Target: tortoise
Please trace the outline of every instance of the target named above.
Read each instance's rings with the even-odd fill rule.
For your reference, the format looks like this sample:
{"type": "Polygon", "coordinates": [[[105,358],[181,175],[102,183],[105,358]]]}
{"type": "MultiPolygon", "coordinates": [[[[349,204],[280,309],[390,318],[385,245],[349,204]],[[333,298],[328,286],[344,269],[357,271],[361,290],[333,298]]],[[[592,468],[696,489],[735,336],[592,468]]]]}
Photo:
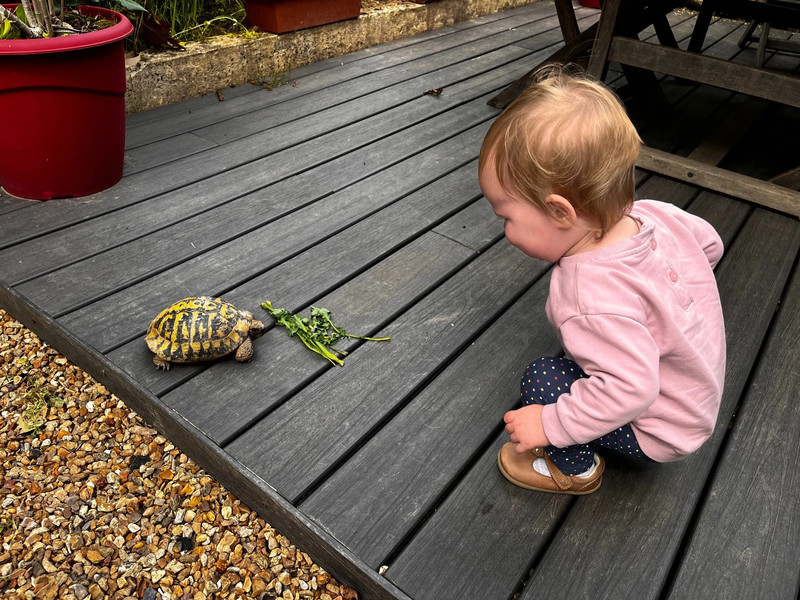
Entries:
{"type": "Polygon", "coordinates": [[[252,340],[264,332],[264,324],[254,319],[250,312],[238,309],[224,300],[207,296],[197,296],[183,299],[164,309],[151,323],[146,338],[149,349],[155,354],[153,361],[157,368],[168,370],[171,363],[192,363],[217,359],[235,352],[236,361],[248,362],[253,354],[252,340]]]}

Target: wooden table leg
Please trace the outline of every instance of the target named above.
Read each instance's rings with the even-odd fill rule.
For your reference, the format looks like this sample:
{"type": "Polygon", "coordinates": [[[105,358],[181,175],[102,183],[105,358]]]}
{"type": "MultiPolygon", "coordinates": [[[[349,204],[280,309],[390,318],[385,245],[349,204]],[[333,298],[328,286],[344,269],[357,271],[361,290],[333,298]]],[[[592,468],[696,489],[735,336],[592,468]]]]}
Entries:
{"type": "Polygon", "coordinates": [[[572,0],[555,0],[555,5],[563,37],[567,44],[578,38],[580,32],[572,3],[572,0]]]}
{"type": "Polygon", "coordinates": [[[700,8],[688,48],[689,51],[699,53],[702,49],[704,42],[716,4],[716,0],[705,0],[700,8]]]}
{"type": "Polygon", "coordinates": [[[605,76],[607,68],[607,58],[613,36],[615,32],[617,19],[619,12],[621,0],[605,0],[602,10],[598,26],[598,30],[587,71],[592,75],[599,80],[603,80],[605,76]]]}

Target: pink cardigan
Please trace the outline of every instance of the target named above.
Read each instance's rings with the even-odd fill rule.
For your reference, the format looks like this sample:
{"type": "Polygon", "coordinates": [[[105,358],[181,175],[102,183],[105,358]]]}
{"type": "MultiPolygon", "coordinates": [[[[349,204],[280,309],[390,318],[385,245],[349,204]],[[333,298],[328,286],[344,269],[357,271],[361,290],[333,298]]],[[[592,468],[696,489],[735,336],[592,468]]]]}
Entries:
{"type": "Polygon", "coordinates": [[[664,462],[679,460],[696,450],[713,433],[724,384],[726,354],[724,322],[713,269],[723,254],[722,240],[710,224],[667,203],[647,200],[636,202],[631,215],[640,222],[640,233],[613,246],[562,258],[553,270],[546,310],[549,321],[558,334],[567,353],[590,377],[576,381],[569,392],[542,410],[543,429],[553,445],[559,447],[589,442],[630,422],[644,453],[655,461],[664,462]]]}

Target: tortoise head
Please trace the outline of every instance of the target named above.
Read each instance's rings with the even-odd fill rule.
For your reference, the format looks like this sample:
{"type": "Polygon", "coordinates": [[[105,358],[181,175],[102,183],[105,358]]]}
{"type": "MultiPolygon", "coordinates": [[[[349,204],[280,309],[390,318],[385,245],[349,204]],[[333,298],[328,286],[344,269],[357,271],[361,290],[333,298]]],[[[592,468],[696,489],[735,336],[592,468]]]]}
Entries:
{"type": "Polygon", "coordinates": [[[260,321],[254,319],[250,321],[248,334],[251,339],[255,339],[261,336],[265,331],[265,325],[260,321]]]}

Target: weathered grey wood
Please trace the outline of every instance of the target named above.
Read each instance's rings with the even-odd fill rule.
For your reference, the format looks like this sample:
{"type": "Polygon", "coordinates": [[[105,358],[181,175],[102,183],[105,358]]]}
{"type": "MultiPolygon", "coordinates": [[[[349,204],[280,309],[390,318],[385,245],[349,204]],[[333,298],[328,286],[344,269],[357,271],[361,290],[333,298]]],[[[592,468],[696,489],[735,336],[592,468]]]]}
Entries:
{"type": "MultiPolygon", "coordinates": [[[[435,179],[475,159],[475,149],[488,126],[484,124],[416,156],[325,198],[324,202],[294,212],[291,219],[273,222],[258,230],[157,275],[152,275],[138,284],[121,290],[119,294],[105,298],[83,313],[83,331],[105,332],[91,337],[93,343],[99,347],[110,348],[129,340],[132,332],[143,333],[153,316],[183,294],[211,293],[220,294],[298,254],[329,236],[414,191],[422,181],[435,179]],[[248,256],[258,256],[258,261],[242,260],[248,256]],[[314,229],[309,223],[318,223],[314,229]]],[[[301,199],[305,191],[301,188],[295,191],[301,199]]],[[[70,326],[77,327],[74,320],[70,326]]]]}
{"type": "Polygon", "coordinates": [[[762,209],[752,215],[717,269],[717,273],[727,326],[728,346],[728,364],[724,397],[717,428],[711,439],[693,456],[682,462],[631,470],[626,461],[609,462],[602,487],[590,502],[577,504],[563,524],[543,560],[537,567],[521,599],[553,597],[552,580],[561,572],[566,560],[572,565],[572,578],[560,578],[559,597],[606,597],[612,594],[618,597],[656,598],[671,567],[672,558],[678,550],[707,475],[726,432],[726,427],[757,356],[761,341],[765,335],[800,243],[800,222],[762,209]]]}
{"type": "Polygon", "coordinates": [[[365,345],[348,358],[349,363],[343,368],[329,370],[226,447],[227,451],[267,479],[285,498],[296,499],[314,486],[315,482],[370,434],[386,417],[409,400],[417,387],[425,383],[467,343],[496,317],[504,304],[542,275],[543,265],[535,263],[502,241],[480,255],[430,294],[380,331],[381,335],[392,336],[392,341],[385,345],[365,345]],[[272,444],[291,444],[303,447],[305,452],[266,459],[254,450],[269,439],[272,444]]]}
{"type": "Polygon", "coordinates": [[[281,103],[297,104],[303,97],[314,92],[335,93],[338,102],[358,96],[363,92],[359,85],[351,85],[365,78],[382,83],[371,90],[378,89],[390,81],[394,83],[418,75],[425,70],[425,56],[435,57],[439,53],[447,52],[458,61],[476,55],[483,49],[495,49],[503,45],[501,40],[525,37],[508,30],[541,19],[552,19],[552,6],[542,4],[499,21],[491,21],[482,26],[463,31],[450,30],[451,35],[439,36],[414,45],[401,47],[393,51],[372,56],[292,80],[297,86],[287,85],[246,95],[232,100],[194,110],[182,120],[170,120],[160,123],[158,127],[131,128],[128,134],[128,144],[129,148],[161,139],[166,136],[179,134],[239,116],[267,106],[275,106],[281,103]],[[399,70],[413,75],[392,80],[391,75],[383,72],[399,70]]]}
{"type": "MultiPolygon", "coordinates": [[[[441,68],[467,63],[461,66],[480,72],[495,68],[490,55],[530,36],[543,36],[540,50],[560,42],[557,18],[551,17],[528,23],[527,18],[519,17],[518,22],[509,24],[512,29],[504,29],[493,35],[481,38],[471,43],[450,48],[440,52],[406,61],[390,69],[384,69],[364,76],[356,80],[340,82],[325,88],[323,93],[311,94],[286,102],[265,107],[208,127],[193,129],[193,133],[217,143],[222,143],[267,129],[271,126],[296,119],[300,115],[309,114],[362,96],[393,84],[400,94],[408,99],[421,96],[428,89],[446,86],[452,81],[458,82],[459,78],[449,78],[446,73],[439,73],[441,68]]],[[[515,58],[524,56],[522,49],[516,47],[515,58]]]]}
{"type": "Polygon", "coordinates": [[[168,138],[164,140],[136,148],[126,150],[124,161],[124,177],[159,165],[175,161],[186,156],[190,156],[217,146],[215,143],[192,134],[188,133],[168,138]]]}
{"type": "Polygon", "coordinates": [[[792,284],[781,303],[781,308],[755,375],[736,414],[731,437],[712,480],[709,496],[700,511],[700,517],[678,569],[668,597],[674,599],[709,597],[742,598],[791,598],[796,594],[800,569],[800,527],[796,499],[800,490],[800,476],[797,471],[800,457],[800,413],[797,400],[800,395],[800,378],[797,371],[797,358],[800,353],[800,278],[795,270],[792,284]]]}
{"type": "Polygon", "coordinates": [[[461,600],[465,598],[480,598],[513,597],[528,576],[535,557],[544,550],[575,499],[553,494],[537,494],[509,484],[498,471],[496,457],[500,447],[509,440],[503,432],[475,463],[446,501],[414,537],[401,556],[391,560],[385,576],[415,600],[461,600]]]}
{"type": "MultiPolygon", "coordinates": [[[[505,72],[510,79],[521,73],[522,63],[513,61],[513,57],[524,54],[520,49],[508,48],[495,53],[479,70],[467,63],[456,64],[451,72],[442,71],[439,82],[447,86],[447,94],[437,98],[423,97],[418,90],[408,90],[403,85],[392,86],[369,98],[370,102],[358,99],[230,144],[221,149],[206,152],[126,178],[99,198],[59,201],[59,205],[38,206],[28,220],[0,219],[0,227],[7,233],[0,242],[0,247],[42,235],[47,232],[131,205],[131,212],[115,212],[108,223],[118,228],[112,233],[100,233],[97,220],[86,224],[87,230],[74,229],[71,233],[79,244],[91,234],[97,245],[97,240],[112,239],[117,243],[142,234],[129,224],[144,219],[155,229],[191,215],[190,206],[199,213],[228,198],[238,196],[313,166],[445,112],[483,93],[487,93],[501,85],[505,72]],[[140,202],[149,198],[159,206],[158,210],[140,202]],[[474,80],[467,79],[476,69],[480,73],[474,80]],[[485,72],[490,66],[500,70],[485,72]],[[383,113],[395,106],[397,110],[383,113]]],[[[76,254],[61,235],[36,242],[49,252],[28,252],[25,261],[36,260],[49,268],[76,254]]],[[[15,260],[9,255],[1,255],[0,259],[15,260]]],[[[26,274],[36,270],[25,266],[26,274]]]]}
{"type": "MultiPolygon", "coordinates": [[[[23,199],[8,195],[4,190],[0,190],[0,214],[6,213],[23,208],[33,206],[37,201],[23,199]]],[[[3,229],[0,226],[0,233],[3,233],[3,229]]]]}
{"type": "MultiPolygon", "coordinates": [[[[480,200],[471,204],[466,208],[433,229],[434,232],[463,245],[478,252],[482,251],[501,236],[503,231],[502,224],[494,214],[489,203],[484,200],[480,200]]],[[[474,171],[474,179],[477,183],[477,165],[474,171]]]]}
{"type": "Polygon", "coordinates": [[[743,65],[729,63],[712,57],[687,53],[683,51],[620,37],[615,37],[612,42],[608,58],[618,62],[740,92],[765,99],[800,107],[800,79],[777,73],[743,65]]]}
{"type": "MultiPolygon", "coordinates": [[[[378,569],[392,552],[433,508],[449,487],[495,437],[504,413],[514,407],[519,398],[519,379],[525,366],[537,357],[557,355],[561,352],[560,342],[548,324],[543,310],[550,285],[548,276],[539,281],[497,320],[365,445],[299,506],[304,513],[318,521],[370,565],[378,569]]],[[[491,584],[511,590],[514,582],[500,582],[495,574],[491,584]]],[[[442,598],[440,589],[431,598],[442,598]]],[[[492,597],[475,591],[477,597],[492,597]]]]}
{"type": "Polygon", "coordinates": [[[689,158],[681,157],[651,148],[643,147],[637,162],[638,167],[698,185],[705,188],[787,213],[794,216],[800,216],[800,193],[771,183],[698,162],[689,158]]]}
{"type": "MultiPolygon", "coordinates": [[[[356,333],[368,333],[376,330],[420,298],[432,288],[502,235],[502,226],[495,218],[471,226],[472,237],[479,241],[473,248],[443,240],[440,235],[428,234],[411,243],[413,230],[422,228],[427,219],[418,217],[420,224],[404,226],[396,220],[400,214],[414,215],[422,206],[398,204],[351,228],[225,295],[238,305],[256,307],[266,299],[275,305],[296,310],[304,307],[316,296],[315,304],[332,309],[336,318],[356,333]],[[348,282],[346,277],[365,267],[371,257],[377,260],[386,256],[383,260],[348,282]],[[409,244],[387,257],[389,249],[404,243],[409,244]],[[298,279],[291,274],[301,272],[304,276],[298,279]],[[336,289],[323,296],[328,289],[336,289]]],[[[242,379],[235,365],[214,366],[165,396],[164,400],[183,414],[217,443],[226,444],[238,430],[255,421],[313,376],[330,367],[324,360],[309,353],[294,339],[290,340],[283,328],[278,328],[256,345],[266,352],[260,367],[264,372],[263,385],[242,379]],[[221,402],[209,405],[194,401],[212,388],[223,388],[214,392],[221,402]]],[[[467,208],[446,221],[464,223],[462,213],[474,213],[467,208]]],[[[264,322],[271,324],[271,319],[264,313],[264,322]]],[[[141,346],[131,349],[142,353],[141,346]]]]}
{"type": "MultiPolygon", "coordinates": [[[[477,145],[451,149],[457,142],[442,143],[448,136],[477,125],[490,116],[483,97],[447,113],[443,117],[402,132],[373,145],[345,155],[341,160],[325,163],[318,169],[304,173],[182,222],[176,227],[166,229],[19,285],[22,293],[36,295],[42,308],[55,316],[60,316],[191,258],[227,252],[234,263],[267,244],[266,252],[274,252],[274,239],[289,238],[296,245],[317,236],[333,233],[334,222],[344,225],[349,215],[355,216],[354,211],[364,214],[369,203],[337,209],[337,202],[346,203],[347,193],[334,194],[339,188],[352,189],[350,182],[364,181],[367,175],[377,173],[389,182],[394,173],[424,159],[448,152],[435,167],[448,163],[454,168],[472,159],[477,145]],[[312,221],[320,230],[315,233],[314,227],[301,223],[302,214],[331,214],[326,222],[312,221]],[[291,212],[296,212],[293,229],[274,220],[291,212]],[[108,269],[108,276],[99,281],[93,276],[96,269],[108,269]],[[111,266],[127,259],[127,268],[123,271],[113,271],[111,266]],[[418,152],[412,161],[396,162],[418,152]],[[420,149],[433,146],[424,156],[420,149]],[[319,208],[313,202],[324,199],[319,208]]],[[[371,197],[381,196],[386,203],[397,197],[388,197],[388,191],[420,185],[406,179],[397,181],[371,197]]],[[[266,175],[247,171],[242,177],[252,174],[257,179],[267,180],[266,175]]],[[[270,265],[262,262],[261,267],[265,269],[270,265]]]]}
{"type": "Polygon", "coordinates": [[[775,177],[771,180],[774,184],[795,190],[800,189],[800,165],[775,177]]]}
{"type": "Polygon", "coordinates": [[[412,600],[369,567],[322,528],[299,512],[283,498],[266,482],[255,476],[229,455],[210,442],[179,415],[167,407],[155,397],[144,392],[138,384],[69,332],[61,328],[23,297],[16,293],[0,279],[0,304],[49,344],[67,354],[87,372],[119,397],[144,420],[179,446],[182,451],[198,463],[222,485],[236,492],[236,496],[293,541],[313,556],[320,565],[332,572],[336,572],[338,580],[357,588],[364,597],[379,600],[412,600]]]}

